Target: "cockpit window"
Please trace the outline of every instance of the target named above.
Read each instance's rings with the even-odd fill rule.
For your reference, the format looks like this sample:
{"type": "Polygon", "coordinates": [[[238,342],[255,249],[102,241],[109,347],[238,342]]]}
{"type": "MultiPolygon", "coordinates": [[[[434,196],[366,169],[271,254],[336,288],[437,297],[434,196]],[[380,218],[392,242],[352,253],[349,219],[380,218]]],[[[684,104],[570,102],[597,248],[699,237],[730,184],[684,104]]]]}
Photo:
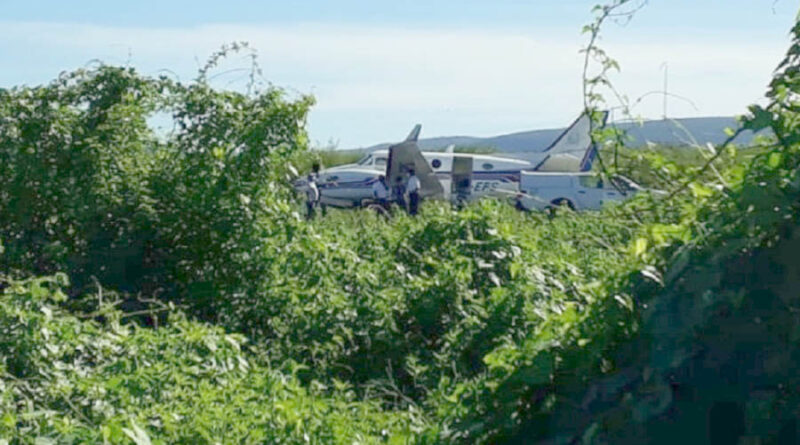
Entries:
{"type": "Polygon", "coordinates": [[[387,159],[382,157],[375,159],[375,165],[378,166],[385,166],[387,162],[387,159]]]}
{"type": "Polygon", "coordinates": [[[372,155],[367,155],[359,161],[358,162],[357,164],[363,166],[372,165],[373,161],[372,155]]]}

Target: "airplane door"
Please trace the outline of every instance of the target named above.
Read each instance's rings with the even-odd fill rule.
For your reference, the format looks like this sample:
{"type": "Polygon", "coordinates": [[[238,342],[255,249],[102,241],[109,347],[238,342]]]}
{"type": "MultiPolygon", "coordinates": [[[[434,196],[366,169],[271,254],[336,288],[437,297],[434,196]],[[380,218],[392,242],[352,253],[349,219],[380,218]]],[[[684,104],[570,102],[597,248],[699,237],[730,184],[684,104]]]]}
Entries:
{"type": "Polygon", "coordinates": [[[453,156],[452,172],[451,197],[458,201],[465,201],[470,199],[472,188],[473,160],[471,157],[457,156],[453,156]]]}

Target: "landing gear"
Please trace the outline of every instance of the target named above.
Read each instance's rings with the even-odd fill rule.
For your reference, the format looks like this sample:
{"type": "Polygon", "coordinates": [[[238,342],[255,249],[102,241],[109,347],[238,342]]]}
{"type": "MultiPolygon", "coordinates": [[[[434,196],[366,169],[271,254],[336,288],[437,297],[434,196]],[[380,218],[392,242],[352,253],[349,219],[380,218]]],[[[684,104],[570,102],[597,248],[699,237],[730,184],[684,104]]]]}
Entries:
{"type": "Polygon", "coordinates": [[[382,201],[371,199],[366,199],[362,201],[360,206],[376,213],[387,218],[391,218],[391,214],[389,210],[390,203],[387,201],[380,202],[382,201]]]}

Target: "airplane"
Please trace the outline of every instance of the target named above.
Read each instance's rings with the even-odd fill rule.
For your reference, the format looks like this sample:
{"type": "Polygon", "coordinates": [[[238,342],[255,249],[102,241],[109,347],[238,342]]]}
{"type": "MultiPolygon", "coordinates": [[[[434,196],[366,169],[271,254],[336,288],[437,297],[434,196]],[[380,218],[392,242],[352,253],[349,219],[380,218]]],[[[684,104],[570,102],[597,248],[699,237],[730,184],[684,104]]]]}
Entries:
{"type": "MultiPolygon", "coordinates": [[[[359,207],[371,201],[372,187],[381,174],[385,176],[389,185],[395,184],[398,178],[405,178],[409,170],[414,169],[421,183],[420,196],[424,198],[435,197],[453,201],[467,201],[489,196],[499,196],[517,193],[522,171],[557,172],[584,172],[590,170],[597,151],[590,136],[591,124],[589,115],[583,114],[548,147],[541,151],[518,154],[514,157],[482,154],[455,153],[452,146],[443,151],[431,152],[422,152],[417,145],[422,126],[417,124],[405,140],[386,149],[372,151],[355,163],[333,167],[320,171],[317,180],[321,203],[337,207],[359,207]]],[[[307,185],[307,180],[301,179],[295,182],[295,188],[302,192],[307,185]]]]}

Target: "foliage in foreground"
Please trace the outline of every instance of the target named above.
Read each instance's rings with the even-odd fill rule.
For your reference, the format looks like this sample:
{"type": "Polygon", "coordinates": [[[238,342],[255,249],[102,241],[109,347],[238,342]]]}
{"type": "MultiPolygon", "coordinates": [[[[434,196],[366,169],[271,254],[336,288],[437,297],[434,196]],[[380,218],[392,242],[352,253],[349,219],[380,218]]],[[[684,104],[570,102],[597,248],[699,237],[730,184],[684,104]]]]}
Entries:
{"type": "MultiPolygon", "coordinates": [[[[488,202],[461,212],[430,205],[419,219],[400,217],[388,222],[363,212],[308,225],[297,216],[288,186],[289,161],[304,151],[302,120],[308,101],[286,102],[277,90],[251,97],[212,90],[202,82],[189,86],[142,77],[131,70],[103,67],[95,71],[68,74],[49,86],[2,91],[3,166],[0,226],[7,248],[0,260],[12,278],[66,271],[72,279],[67,304],[79,317],[99,311],[96,299],[79,297],[98,285],[122,294],[126,310],[138,311],[137,295],[176,303],[188,315],[246,335],[254,346],[245,356],[274,364],[275,369],[295,374],[306,388],[348,388],[358,398],[375,400],[389,417],[412,410],[424,414],[443,440],[473,439],[471,415],[492,409],[482,402],[472,409],[444,408],[470,385],[488,389],[503,381],[519,362],[503,352],[527,346],[531,333],[583,312],[586,305],[611,292],[625,276],[638,273],[636,262],[622,261],[633,233],[628,216],[567,216],[551,221],[540,215],[518,215],[506,204],[488,202]],[[177,129],[165,139],[154,136],[144,123],[153,110],[172,111],[177,129]],[[590,229],[598,237],[576,242],[590,229]]],[[[615,331],[596,341],[582,366],[593,374],[620,336],[615,331]]],[[[165,389],[153,395],[153,403],[177,403],[165,389]]],[[[156,331],[176,336],[174,321],[156,331]]],[[[50,388],[34,371],[32,387],[50,388]]],[[[612,317],[628,317],[632,312],[612,307],[612,317]]],[[[165,367],[182,376],[184,361],[165,367]]],[[[100,379],[112,379],[118,369],[111,366],[100,379]]],[[[86,425],[101,425],[105,420],[87,417],[86,425]]],[[[152,338],[154,351],[164,348],[157,336],[152,338]]],[[[15,405],[14,419],[21,419],[22,405],[15,405]]],[[[16,351],[7,350],[3,359],[16,359],[16,351]]],[[[237,381],[244,391],[251,382],[243,378],[237,381]]],[[[176,412],[197,407],[171,405],[176,412]]],[[[233,404],[225,409],[248,411],[233,404]]],[[[199,422],[186,431],[201,430],[199,422]]],[[[339,415],[333,409],[324,419],[339,415]]],[[[151,317],[149,323],[168,321],[151,317]]]]}
{"type": "Polygon", "coordinates": [[[290,195],[284,185],[292,169],[287,159],[305,149],[304,120],[312,99],[303,97],[291,101],[282,90],[273,88],[250,95],[214,90],[202,79],[190,84],[138,75],[132,68],[103,67],[67,73],[48,85],[0,90],[0,231],[7,250],[0,263],[7,270],[46,275],[61,271],[68,272],[73,283],[70,294],[79,295],[96,281],[116,290],[147,295],[165,295],[176,302],[191,296],[198,308],[221,294],[235,294],[258,277],[262,269],[248,258],[263,247],[263,242],[284,229],[290,195]],[[147,125],[147,118],[157,112],[170,114],[176,129],[160,138],[147,125]]]}
{"type": "Polygon", "coordinates": [[[651,168],[664,175],[671,195],[657,201],[648,195],[597,213],[519,214],[501,203],[483,202],[459,212],[429,204],[418,219],[400,215],[388,221],[365,212],[341,213],[308,224],[299,219],[287,185],[291,161],[305,152],[302,118],[309,101],[288,102],[278,90],[252,96],[214,91],[202,82],[188,86],[140,77],[132,71],[104,67],[94,72],[69,75],[50,86],[0,92],[0,154],[2,158],[0,232],[8,247],[1,263],[8,272],[1,307],[2,434],[19,441],[45,437],[66,440],[135,440],[145,434],[168,441],[350,442],[375,440],[492,443],[531,441],[637,443],[645,436],[671,443],[724,432],[777,443],[796,432],[798,344],[796,245],[800,152],[797,111],[799,45],[794,45],[772,84],[769,108],[753,108],[744,126],[755,131],[770,126],[777,140],[742,158],[724,149],[693,168],[656,158],[651,168]],[[94,298],[78,298],[96,282],[133,300],[136,294],[177,303],[187,315],[147,319],[159,329],[121,323],[132,314],[109,311],[94,298]],[[152,135],[144,124],[148,110],[172,110],[179,127],[165,141],[152,135]],[[57,304],[61,281],[16,278],[60,271],[75,278],[67,304],[57,304]],[[699,418],[716,418],[721,428],[695,422],[699,418]]]}
{"type": "Polygon", "coordinates": [[[107,307],[102,312],[103,323],[67,313],[57,304],[66,298],[60,289],[66,284],[64,276],[8,282],[0,301],[0,437],[15,443],[53,443],[46,438],[63,443],[201,443],[403,443],[411,436],[414,413],[384,413],[375,402],[358,402],[353,391],[342,388],[332,396],[320,396],[318,391],[302,387],[293,376],[271,370],[248,353],[244,337],[226,333],[221,329],[175,317],[165,327],[153,329],[120,322],[123,314],[107,307]]]}

